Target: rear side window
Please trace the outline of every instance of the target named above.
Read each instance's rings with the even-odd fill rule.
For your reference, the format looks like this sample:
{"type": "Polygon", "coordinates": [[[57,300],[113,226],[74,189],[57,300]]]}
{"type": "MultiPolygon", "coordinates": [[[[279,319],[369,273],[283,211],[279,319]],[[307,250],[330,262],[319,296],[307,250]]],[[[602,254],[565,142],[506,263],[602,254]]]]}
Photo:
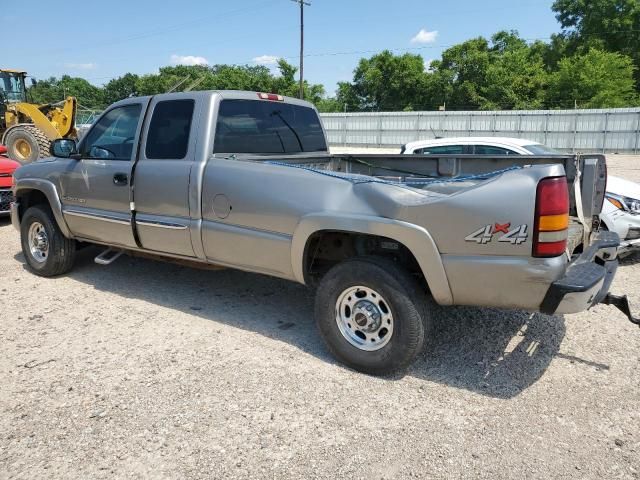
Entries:
{"type": "Polygon", "coordinates": [[[438,154],[442,155],[455,154],[464,154],[464,145],[449,145],[447,146],[439,146],[427,147],[414,151],[414,154],[438,154]]]}
{"type": "Polygon", "coordinates": [[[478,145],[474,145],[474,153],[477,155],[517,155],[517,153],[509,149],[494,146],[478,145]]]}
{"type": "Polygon", "coordinates": [[[147,159],[184,159],[187,153],[195,100],[186,100],[173,100],[158,102],[154,109],[147,136],[145,154],[147,159]]]}
{"type": "Polygon", "coordinates": [[[277,102],[253,100],[223,100],[220,105],[214,143],[214,153],[278,154],[283,153],[323,152],[328,150],[319,117],[313,108],[277,102]]]}

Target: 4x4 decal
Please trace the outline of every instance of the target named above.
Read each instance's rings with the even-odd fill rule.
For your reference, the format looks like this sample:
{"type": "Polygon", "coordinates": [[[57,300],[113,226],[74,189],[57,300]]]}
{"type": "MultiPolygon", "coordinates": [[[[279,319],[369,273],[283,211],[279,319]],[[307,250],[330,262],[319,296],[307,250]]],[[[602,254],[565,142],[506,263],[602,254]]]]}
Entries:
{"type": "Polygon", "coordinates": [[[527,241],[528,237],[528,229],[527,225],[521,225],[511,229],[511,223],[501,224],[497,223],[492,225],[487,225],[474,232],[465,238],[466,241],[473,242],[484,245],[490,243],[493,239],[494,235],[500,233],[504,234],[497,240],[500,242],[510,243],[514,245],[519,245],[527,241]]]}

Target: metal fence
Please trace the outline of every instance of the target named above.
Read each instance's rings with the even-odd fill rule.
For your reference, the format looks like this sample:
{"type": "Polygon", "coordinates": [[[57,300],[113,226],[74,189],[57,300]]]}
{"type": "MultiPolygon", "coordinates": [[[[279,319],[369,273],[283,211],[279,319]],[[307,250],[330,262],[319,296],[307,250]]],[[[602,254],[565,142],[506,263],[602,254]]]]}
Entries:
{"type": "Polygon", "coordinates": [[[102,112],[102,110],[91,109],[83,107],[78,105],[77,109],[76,118],[76,124],[77,126],[92,124],[99,116],[102,112]]]}
{"type": "Polygon", "coordinates": [[[526,138],[565,151],[582,152],[623,153],[640,154],[640,108],[621,109],[509,111],[356,113],[331,113],[322,115],[330,144],[334,146],[395,147],[417,140],[432,139],[436,136],[444,137],[467,136],[496,136],[526,138]]]}

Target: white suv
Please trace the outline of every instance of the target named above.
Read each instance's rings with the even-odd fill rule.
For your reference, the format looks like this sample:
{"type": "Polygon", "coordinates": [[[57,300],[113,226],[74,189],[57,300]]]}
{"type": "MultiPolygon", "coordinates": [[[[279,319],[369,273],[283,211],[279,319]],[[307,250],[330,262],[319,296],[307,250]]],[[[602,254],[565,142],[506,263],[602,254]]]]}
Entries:
{"type": "MultiPolygon", "coordinates": [[[[418,141],[406,144],[402,148],[401,153],[406,154],[460,155],[464,154],[483,155],[536,155],[563,154],[558,151],[539,143],[524,139],[495,137],[457,137],[418,141]]],[[[640,185],[622,178],[609,175],[608,179],[606,201],[600,214],[600,218],[607,230],[616,232],[620,236],[621,244],[619,251],[620,258],[640,249],[640,185]]]]}

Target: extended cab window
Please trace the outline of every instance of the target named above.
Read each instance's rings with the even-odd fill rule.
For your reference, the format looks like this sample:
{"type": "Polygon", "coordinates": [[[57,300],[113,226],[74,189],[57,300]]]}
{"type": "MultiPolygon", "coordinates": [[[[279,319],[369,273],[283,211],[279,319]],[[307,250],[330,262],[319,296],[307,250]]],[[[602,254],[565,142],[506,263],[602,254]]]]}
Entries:
{"type": "Polygon", "coordinates": [[[89,158],[119,160],[130,160],[133,152],[133,144],[141,112],[141,104],[133,104],[111,109],[93,126],[82,143],[81,151],[83,158],[89,158]]]}
{"type": "Polygon", "coordinates": [[[314,109],[280,102],[252,100],[223,100],[220,105],[214,143],[214,153],[277,154],[281,153],[324,152],[328,150],[319,117],[314,109]]]}
{"type": "Polygon", "coordinates": [[[448,145],[446,146],[437,146],[427,147],[414,151],[414,154],[438,154],[442,155],[455,154],[464,154],[464,146],[460,145],[448,145]]]}
{"type": "Polygon", "coordinates": [[[147,159],[184,159],[187,153],[194,106],[194,100],[171,100],[157,103],[154,109],[147,136],[145,153],[147,159]]]}

